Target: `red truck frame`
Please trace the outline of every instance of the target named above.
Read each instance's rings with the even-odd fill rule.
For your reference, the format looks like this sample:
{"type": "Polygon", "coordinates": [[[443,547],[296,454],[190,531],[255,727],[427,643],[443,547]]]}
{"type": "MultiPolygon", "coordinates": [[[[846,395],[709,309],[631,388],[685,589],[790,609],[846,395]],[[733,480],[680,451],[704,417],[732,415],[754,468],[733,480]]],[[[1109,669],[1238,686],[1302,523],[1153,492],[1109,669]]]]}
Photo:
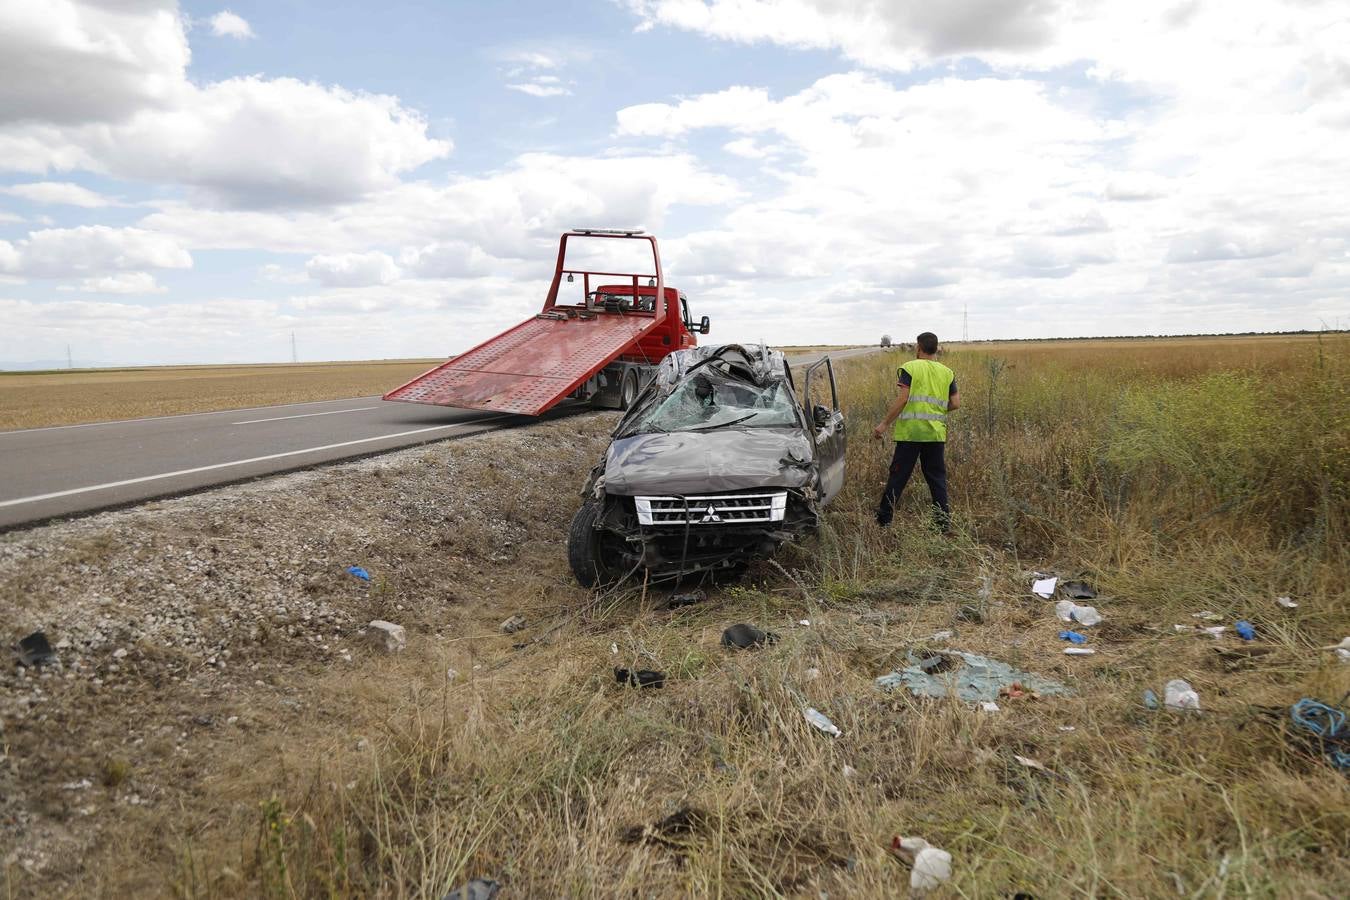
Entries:
{"type": "Polygon", "coordinates": [[[638,230],[576,229],[562,233],[553,278],[541,313],[390,391],[383,399],[539,416],[565,399],[588,400],[597,406],[627,409],[657,364],[669,353],[697,345],[695,333],[707,334],[711,327],[707,315],[695,324],[689,314],[686,297],[675,288],[666,286],[656,237],[638,230]],[[653,273],[613,272],[567,268],[568,242],[575,238],[647,241],[652,249],[653,273]],[[572,283],[578,275],[582,278],[583,304],[558,304],[558,295],[564,279],[572,283]],[[598,279],[623,279],[618,284],[598,279]]]}

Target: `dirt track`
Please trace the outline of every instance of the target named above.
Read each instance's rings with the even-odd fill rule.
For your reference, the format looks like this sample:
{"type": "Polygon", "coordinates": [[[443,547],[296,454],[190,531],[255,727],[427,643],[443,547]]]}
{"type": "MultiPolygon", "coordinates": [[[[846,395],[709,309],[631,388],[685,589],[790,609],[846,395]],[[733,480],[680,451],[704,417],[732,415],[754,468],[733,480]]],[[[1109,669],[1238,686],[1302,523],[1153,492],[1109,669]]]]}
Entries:
{"type": "Polygon", "coordinates": [[[8,663],[0,672],[0,717],[6,749],[0,768],[0,861],[10,888],[18,893],[165,892],[175,869],[176,841],[218,825],[229,815],[247,816],[283,759],[321,737],[358,744],[358,727],[399,691],[366,691],[385,678],[444,678],[447,664],[467,673],[512,643],[495,625],[511,613],[558,609],[583,594],[568,579],[561,544],[538,536],[563,535],[585,470],[602,451],[613,416],[590,415],[506,433],[469,438],[50,526],[0,537],[0,612],[8,644],[40,628],[57,648],[60,666],[33,670],[8,663]],[[378,617],[406,626],[410,652],[389,658],[365,641],[364,625],[378,617]],[[348,565],[363,565],[373,576],[369,583],[345,573],[348,565]]]}

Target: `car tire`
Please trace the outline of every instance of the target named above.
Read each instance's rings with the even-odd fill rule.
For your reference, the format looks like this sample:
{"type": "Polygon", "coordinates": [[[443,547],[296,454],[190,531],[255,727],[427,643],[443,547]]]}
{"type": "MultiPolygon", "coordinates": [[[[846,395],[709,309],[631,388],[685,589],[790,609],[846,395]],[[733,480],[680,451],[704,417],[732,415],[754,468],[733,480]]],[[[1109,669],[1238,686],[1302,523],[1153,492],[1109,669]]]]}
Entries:
{"type": "Polygon", "coordinates": [[[628,410],[636,399],[639,392],[639,381],[637,371],[629,368],[624,374],[621,383],[619,408],[624,411],[628,410]]]}
{"type": "Polygon", "coordinates": [[[603,558],[600,536],[596,529],[600,514],[600,504],[593,500],[586,500],[571,520],[568,538],[568,561],[576,580],[583,587],[588,589],[613,581],[612,570],[603,558]]]}

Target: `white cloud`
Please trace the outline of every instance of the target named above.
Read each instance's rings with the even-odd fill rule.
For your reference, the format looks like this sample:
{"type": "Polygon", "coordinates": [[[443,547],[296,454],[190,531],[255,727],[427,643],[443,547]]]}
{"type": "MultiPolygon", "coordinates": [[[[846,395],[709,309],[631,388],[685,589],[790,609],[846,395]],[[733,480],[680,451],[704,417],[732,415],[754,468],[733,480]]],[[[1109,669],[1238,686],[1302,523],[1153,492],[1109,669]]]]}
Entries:
{"type": "Polygon", "coordinates": [[[229,10],[224,10],[211,17],[209,21],[213,35],[220,37],[228,37],[241,40],[256,37],[248,21],[229,10]]]}
{"type": "Polygon", "coordinates": [[[309,281],[309,276],[303,271],[297,271],[276,263],[270,263],[259,267],[258,274],[265,281],[281,284],[301,284],[309,281]]]}
{"type": "Polygon", "coordinates": [[[1270,236],[1239,232],[1231,229],[1217,227],[1178,235],[1170,241],[1166,259],[1172,263],[1192,263],[1262,258],[1276,255],[1290,248],[1289,243],[1279,241],[1270,236]]]}
{"type": "Polygon", "coordinates": [[[506,88],[530,95],[542,98],[557,96],[570,95],[572,91],[562,84],[561,80],[555,76],[537,76],[526,82],[508,83],[506,88]]]}
{"type": "Polygon", "coordinates": [[[399,262],[404,270],[418,277],[442,278],[483,276],[493,274],[503,274],[509,263],[492,257],[480,248],[467,241],[452,241],[448,242],[436,242],[419,247],[407,247],[400,253],[399,262]]]}
{"type": "Polygon", "coordinates": [[[37,182],[0,187],[0,193],[16,196],[35,203],[54,205],[68,205],[89,208],[96,208],[111,205],[112,201],[100,194],[79,185],[67,182],[37,182]]]}
{"type": "Polygon", "coordinates": [[[939,78],[900,88],[880,76],[858,73],[823,77],[813,85],[785,98],[748,85],[620,110],[616,116],[616,136],[679,147],[679,141],[728,134],[723,150],[752,159],[762,146],[776,155],[760,163],[764,181],[717,224],[664,242],[669,268],[699,274],[693,282],[699,294],[728,303],[735,312],[730,324],[768,331],[769,339],[795,339],[813,328],[823,338],[850,339],[860,322],[927,316],[940,332],[958,329],[962,306],[1008,335],[1183,331],[1189,329],[1314,326],[1313,310],[1331,308],[1350,284],[1350,267],[1327,259],[1348,259],[1350,214],[1334,199],[1350,191],[1350,168],[1326,150],[1345,138],[1325,115],[1295,103],[1263,102],[1272,107],[1257,126],[1234,100],[1219,110],[1192,104],[1186,96],[1156,101],[1137,114],[1105,112],[1078,93],[1032,78],[939,78]],[[773,309],[792,307],[792,330],[779,338],[767,326],[773,309]],[[1231,305],[1213,319],[1219,296],[1231,305]],[[825,303],[834,315],[812,320],[825,303]]]}
{"type": "Polygon", "coordinates": [[[200,190],[205,201],[248,207],[329,204],[395,185],[401,174],[449,153],[450,142],[427,137],[425,120],[389,96],[361,94],[289,79],[247,77],[188,88],[176,108],[145,109],[117,126],[64,129],[60,138],[80,150],[69,155],[87,160],[80,167],[147,182],[176,183],[200,190]]]}
{"type": "Polygon", "coordinates": [[[190,55],[181,17],[173,0],[145,0],[137,3],[79,2],[72,0],[0,0],[0,124],[23,122],[70,124],[119,121],[138,110],[168,104],[181,89],[190,55]]]}
{"type": "Polygon", "coordinates": [[[770,43],[797,49],[836,50],[853,61],[875,69],[903,71],[963,58],[973,58],[1002,69],[1046,69],[1088,62],[1095,77],[1200,88],[1243,79],[1255,85],[1273,65],[1284,69],[1292,56],[1307,62],[1305,81],[1310,90],[1341,91],[1346,81],[1345,19],[1336,3],[1292,0],[1257,0],[1239,5],[1180,0],[1167,4],[1125,4],[1102,0],[951,0],[942,4],[920,0],[622,0],[638,16],[640,31],[665,26],[739,43],[770,43]],[[1211,65],[1216,55],[1245,57],[1236,69],[1211,65]]]}
{"type": "Polygon", "coordinates": [[[749,159],[763,159],[772,155],[772,151],[760,146],[751,138],[741,138],[722,145],[724,150],[734,155],[749,159]]]}
{"type": "Polygon", "coordinates": [[[384,253],[375,251],[366,253],[350,253],[314,256],[306,264],[306,270],[310,278],[328,287],[358,287],[390,284],[399,278],[400,270],[392,258],[384,253]]]}
{"type": "Polygon", "coordinates": [[[516,260],[547,267],[559,232],[573,226],[600,223],[660,230],[673,205],[719,206],[745,197],[734,181],[710,171],[689,154],[592,157],[534,153],[522,155],[500,171],[455,179],[450,184],[406,183],[330,211],[297,210],[270,212],[253,210],[221,211],[170,203],[140,223],[197,248],[239,249],[263,246],[275,251],[312,254],[365,253],[373,246],[419,247],[463,241],[496,260],[516,260]]]}
{"type": "Polygon", "coordinates": [[[55,278],[157,268],[170,269],[192,267],[192,258],[172,237],[137,228],[118,228],[96,225],[41,230],[30,233],[27,238],[14,243],[0,241],[0,271],[28,277],[55,278]]]}
{"type": "Polygon", "coordinates": [[[83,170],[162,185],[177,184],[199,191],[198,202],[260,207],[334,203],[395,185],[403,174],[450,153],[451,142],[428,136],[426,120],[391,96],[366,94],[289,78],[242,77],[198,84],[187,80],[188,47],[182,18],[173,2],[136,3],[0,0],[0,20],[11,26],[0,30],[0,170],[35,172],[83,170]]]}
{"type": "Polygon", "coordinates": [[[120,273],[99,277],[82,279],[75,290],[87,293],[122,294],[161,294],[167,292],[167,288],[159,285],[154,276],[146,271],[120,273]]]}
{"type": "Polygon", "coordinates": [[[7,324],[0,332],[0,360],[15,361],[46,357],[64,357],[66,343],[72,343],[76,358],[113,363],[169,363],[271,361],[289,357],[289,333],[301,322],[276,302],[226,297],[193,303],[166,303],[160,300],[152,304],[95,300],[30,301],[0,297],[0,320],[7,324]]]}
{"type": "Polygon", "coordinates": [[[545,98],[570,95],[573,82],[564,80],[558,73],[570,63],[588,59],[591,53],[583,47],[575,47],[565,51],[551,50],[513,50],[497,54],[499,59],[505,64],[504,72],[507,89],[540,98],[545,98]]]}
{"type": "Polygon", "coordinates": [[[516,66],[518,71],[533,69],[556,69],[562,67],[566,61],[559,53],[540,50],[514,50],[501,54],[501,59],[516,66]]]}

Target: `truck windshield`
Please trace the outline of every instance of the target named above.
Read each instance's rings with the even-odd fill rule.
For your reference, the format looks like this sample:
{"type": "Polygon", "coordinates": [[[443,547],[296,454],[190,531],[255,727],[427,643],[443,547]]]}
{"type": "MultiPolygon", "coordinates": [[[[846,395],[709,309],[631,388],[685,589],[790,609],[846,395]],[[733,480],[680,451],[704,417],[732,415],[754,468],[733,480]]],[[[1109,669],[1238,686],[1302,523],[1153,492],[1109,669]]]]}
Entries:
{"type": "Polygon", "coordinates": [[[775,381],[763,387],[725,376],[710,367],[704,367],[685,380],[637,421],[633,423],[629,433],[685,431],[699,431],[724,427],[795,427],[798,423],[792,398],[783,383],[775,381]]]}

